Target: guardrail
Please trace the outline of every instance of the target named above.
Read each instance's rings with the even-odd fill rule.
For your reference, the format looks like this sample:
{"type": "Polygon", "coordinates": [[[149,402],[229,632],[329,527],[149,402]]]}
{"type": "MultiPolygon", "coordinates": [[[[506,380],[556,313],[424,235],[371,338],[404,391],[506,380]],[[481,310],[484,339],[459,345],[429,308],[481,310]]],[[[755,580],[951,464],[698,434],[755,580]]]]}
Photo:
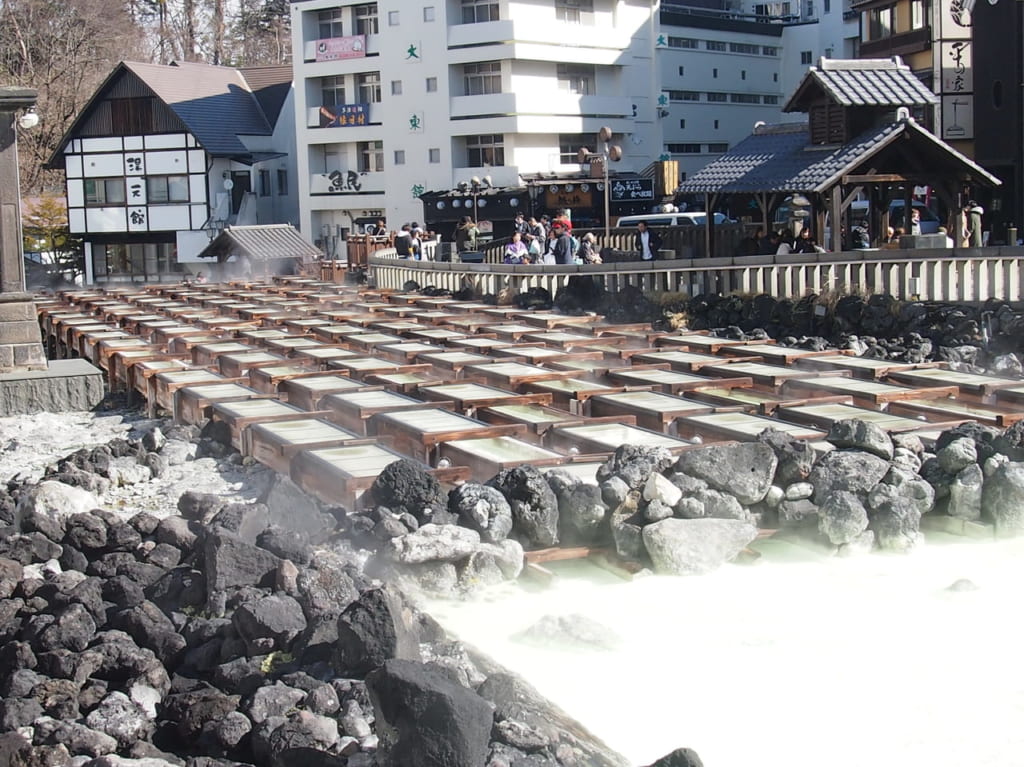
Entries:
{"type": "Polygon", "coordinates": [[[593,265],[522,265],[449,263],[398,259],[392,251],[380,251],[369,259],[374,282],[379,288],[401,289],[408,281],[454,291],[469,287],[480,294],[496,294],[505,289],[518,293],[533,287],[544,287],[554,295],[573,277],[588,276],[598,279],[610,293],[631,285],[645,291],[681,291],[690,294],[766,293],[782,298],[829,291],[887,293],[897,298],[957,302],[978,302],[991,298],[1019,302],[1024,291],[1024,277],[1020,264],[1024,247],[991,247],[978,249],[882,250],[699,259],[672,259],[649,262],[631,261],[593,265]]]}

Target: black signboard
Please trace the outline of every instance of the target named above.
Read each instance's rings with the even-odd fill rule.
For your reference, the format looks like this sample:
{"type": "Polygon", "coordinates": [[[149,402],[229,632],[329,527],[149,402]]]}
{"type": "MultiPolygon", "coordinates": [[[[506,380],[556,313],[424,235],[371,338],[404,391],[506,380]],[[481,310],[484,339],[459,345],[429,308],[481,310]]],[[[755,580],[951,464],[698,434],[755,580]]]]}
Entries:
{"type": "Polygon", "coordinates": [[[624,202],[638,200],[654,200],[654,179],[638,178],[636,179],[611,179],[610,184],[610,200],[624,202]]]}

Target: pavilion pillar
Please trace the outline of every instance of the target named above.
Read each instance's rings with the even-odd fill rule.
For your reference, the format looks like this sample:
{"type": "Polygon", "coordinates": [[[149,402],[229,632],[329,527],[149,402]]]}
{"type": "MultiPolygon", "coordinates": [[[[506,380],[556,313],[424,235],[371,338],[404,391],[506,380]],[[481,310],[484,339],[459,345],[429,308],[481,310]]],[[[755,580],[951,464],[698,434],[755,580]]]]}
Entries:
{"type": "Polygon", "coordinates": [[[26,292],[20,205],[20,192],[17,150],[17,121],[19,112],[36,104],[36,90],[0,85],[0,373],[33,370],[45,370],[47,365],[32,295],[26,292]]]}

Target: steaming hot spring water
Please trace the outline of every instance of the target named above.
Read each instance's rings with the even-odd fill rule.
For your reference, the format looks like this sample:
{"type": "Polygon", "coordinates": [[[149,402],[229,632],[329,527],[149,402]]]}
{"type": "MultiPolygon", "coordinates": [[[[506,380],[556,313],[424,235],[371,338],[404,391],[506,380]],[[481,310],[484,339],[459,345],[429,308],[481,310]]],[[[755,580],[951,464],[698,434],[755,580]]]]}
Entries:
{"type": "Polygon", "coordinates": [[[782,541],[762,540],[751,545],[764,555],[753,565],[727,565],[711,575],[690,577],[645,576],[628,583],[583,561],[546,564],[559,575],[547,588],[512,582],[468,602],[431,601],[427,608],[444,626],[530,681],[538,690],[636,764],[647,764],[680,746],[693,747],[708,767],[747,767],[758,764],[792,767],[1005,767],[1024,762],[1024,688],[1022,585],[1024,581],[1024,539],[989,543],[929,533],[928,542],[910,554],[831,558],[782,541]],[[580,616],[604,627],[593,644],[528,642],[515,636],[546,616],[580,616]]]}

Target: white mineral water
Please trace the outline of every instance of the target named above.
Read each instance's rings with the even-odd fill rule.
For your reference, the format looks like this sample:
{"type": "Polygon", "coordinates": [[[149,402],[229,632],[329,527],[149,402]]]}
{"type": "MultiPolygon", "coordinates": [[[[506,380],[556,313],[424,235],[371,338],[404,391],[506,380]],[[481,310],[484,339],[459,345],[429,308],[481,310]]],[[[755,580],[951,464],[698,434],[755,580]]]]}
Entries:
{"type": "Polygon", "coordinates": [[[760,542],[765,555],[756,565],[728,565],[710,576],[682,578],[650,576],[627,583],[583,563],[558,565],[558,583],[543,590],[511,584],[469,603],[433,602],[428,607],[444,626],[524,677],[613,748],[641,766],[681,745],[695,749],[707,767],[748,767],[755,764],[794,767],[979,767],[1024,764],[1024,611],[1020,602],[1024,575],[1024,540],[984,543],[934,536],[911,556],[872,555],[848,559],[826,558],[781,542],[760,542]],[[511,638],[544,615],[584,614],[622,637],[619,651],[531,647],[511,638]],[[950,592],[949,585],[968,578],[978,590],[950,592]]]}

